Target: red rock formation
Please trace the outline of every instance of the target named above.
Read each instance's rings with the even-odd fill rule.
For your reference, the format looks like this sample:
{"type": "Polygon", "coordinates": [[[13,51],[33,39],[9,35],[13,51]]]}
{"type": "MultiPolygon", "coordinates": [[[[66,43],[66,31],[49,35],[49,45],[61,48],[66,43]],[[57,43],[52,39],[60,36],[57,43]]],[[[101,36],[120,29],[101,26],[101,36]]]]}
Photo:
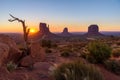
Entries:
{"type": "Polygon", "coordinates": [[[65,27],[62,33],[65,34],[69,33],[68,30],[67,26],[66,29],[65,27]]]}
{"type": "Polygon", "coordinates": [[[9,46],[7,45],[8,44],[0,43],[0,67],[4,65],[6,63],[8,55],[9,55],[9,46]]]}
{"type": "Polygon", "coordinates": [[[36,62],[43,61],[45,60],[46,56],[46,54],[44,48],[43,49],[40,45],[40,43],[33,43],[31,46],[31,54],[30,54],[36,62]]]}
{"type": "MultiPolygon", "coordinates": [[[[17,61],[21,56],[22,55],[15,42],[8,36],[1,34],[0,35],[0,43],[2,43],[7,45],[6,47],[6,49],[8,45],[9,48],[9,52],[7,57],[7,61],[12,61],[17,62],[17,61]]],[[[1,49],[2,49],[2,48],[1,47],[1,49]]]]}
{"type": "Polygon", "coordinates": [[[99,30],[98,25],[90,25],[88,28],[88,33],[91,34],[95,34],[99,33],[99,30]]]}
{"type": "Polygon", "coordinates": [[[49,24],[48,27],[46,23],[40,23],[39,28],[40,29],[39,32],[37,32],[34,36],[33,34],[32,39],[36,39],[34,40],[38,39],[36,40],[43,39],[52,39],[58,37],[58,36],[50,32],[49,28],[49,24]]]}
{"type": "Polygon", "coordinates": [[[33,65],[34,64],[34,60],[33,60],[32,56],[27,56],[23,58],[22,57],[20,64],[20,66],[27,67],[29,67],[33,65]]]}
{"type": "Polygon", "coordinates": [[[31,49],[30,53],[31,51],[30,55],[25,57],[21,60],[20,65],[25,67],[29,67],[35,63],[36,62],[40,62],[45,60],[46,56],[46,54],[44,48],[43,49],[40,45],[40,43],[32,43],[31,45],[31,49]]]}
{"type": "Polygon", "coordinates": [[[66,26],[63,30],[63,31],[60,35],[60,36],[69,37],[67,36],[72,36],[72,34],[68,32],[68,28],[66,26]]]}
{"type": "Polygon", "coordinates": [[[40,31],[42,34],[46,34],[50,33],[49,29],[49,25],[48,28],[46,23],[40,23],[39,27],[40,31]]]}
{"type": "Polygon", "coordinates": [[[94,24],[92,26],[91,24],[88,28],[88,32],[85,34],[84,35],[84,36],[91,37],[96,37],[105,36],[99,32],[99,28],[98,25],[94,24]]]}

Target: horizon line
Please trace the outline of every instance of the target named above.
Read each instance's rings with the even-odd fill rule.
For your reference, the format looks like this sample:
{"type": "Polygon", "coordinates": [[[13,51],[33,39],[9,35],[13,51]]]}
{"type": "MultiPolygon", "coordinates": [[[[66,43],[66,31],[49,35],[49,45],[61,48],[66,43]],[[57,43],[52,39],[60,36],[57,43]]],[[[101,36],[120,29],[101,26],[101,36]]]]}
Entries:
{"type": "MultiPolygon", "coordinates": [[[[89,31],[68,31],[71,33],[82,33],[87,32],[89,31]]],[[[1,33],[20,33],[20,34],[24,32],[0,32],[1,33]]],[[[98,31],[101,32],[120,32],[120,31],[98,31]]],[[[49,31],[52,33],[63,33],[61,32],[53,32],[49,31]]]]}

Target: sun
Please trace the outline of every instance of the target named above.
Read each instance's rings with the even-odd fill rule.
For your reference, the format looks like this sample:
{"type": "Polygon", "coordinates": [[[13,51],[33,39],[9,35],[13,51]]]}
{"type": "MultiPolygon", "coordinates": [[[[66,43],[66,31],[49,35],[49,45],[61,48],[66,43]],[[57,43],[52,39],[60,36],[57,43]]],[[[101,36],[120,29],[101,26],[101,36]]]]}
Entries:
{"type": "Polygon", "coordinates": [[[36,33],[38,31],[36,29],[32,28],[30,28],[30,33],[36,33]]]}

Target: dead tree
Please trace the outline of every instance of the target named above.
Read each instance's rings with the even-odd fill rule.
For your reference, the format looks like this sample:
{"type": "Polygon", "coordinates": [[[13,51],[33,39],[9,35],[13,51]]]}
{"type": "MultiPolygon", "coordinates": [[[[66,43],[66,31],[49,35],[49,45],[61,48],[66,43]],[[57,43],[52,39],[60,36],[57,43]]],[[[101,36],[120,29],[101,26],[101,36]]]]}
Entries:
{"type": "Polygon", "coordinates": [[[30,29],[31,28],[27,28],[27,26],[25,24],[25,20],[22,20],[13,16],[14,15],[8,14],[14,19],[9,19],[8,21],[10,22],[17,21],[21,23],[22,23],[23,28],[23,32],[25,44],[25,50],[27,51],[26,54],[29,55],[30,54],[29,49],[30,49],[29,46],[28,36],[30,29]]]}

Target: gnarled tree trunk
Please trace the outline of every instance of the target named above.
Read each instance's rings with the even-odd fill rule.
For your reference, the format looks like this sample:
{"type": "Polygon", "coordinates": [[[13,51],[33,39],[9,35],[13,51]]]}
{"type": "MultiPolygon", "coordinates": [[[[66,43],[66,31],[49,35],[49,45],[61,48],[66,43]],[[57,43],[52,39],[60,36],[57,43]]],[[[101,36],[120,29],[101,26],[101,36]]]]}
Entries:
{"type": "Polygon", "coordinates": [[[20,20],[22,19],[17,18],[10,14],[10,16],[14,19],[10,19],[7,21],[14,22],[12,21],[17,21],[22,23],[23,31],[24,38],[25,44],[25,48],[27,56],[28,55],[30,54],[30,49],[29,45],[28,36],[30,29],[29,27],[27,30],[27,26],[25,24],[25,20],[20,20]]]}

